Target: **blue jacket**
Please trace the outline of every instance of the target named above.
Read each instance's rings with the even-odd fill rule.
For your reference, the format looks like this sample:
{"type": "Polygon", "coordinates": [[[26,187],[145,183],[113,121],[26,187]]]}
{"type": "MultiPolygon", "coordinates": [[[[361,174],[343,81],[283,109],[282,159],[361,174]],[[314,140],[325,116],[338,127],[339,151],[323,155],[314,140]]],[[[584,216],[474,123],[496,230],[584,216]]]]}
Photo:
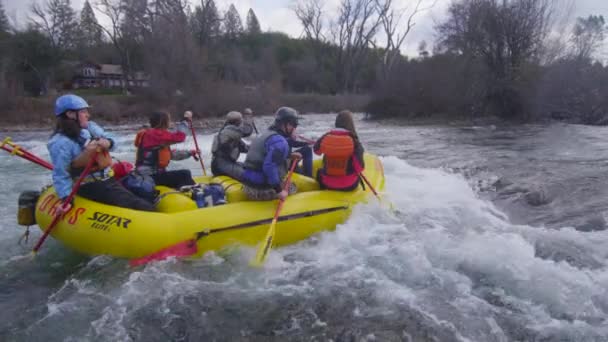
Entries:
{"type": "MultiPolygon", "coordinates": [[[[286,170],[285,165],[290,153],[290,148],[286,138],[278,134],[274,134],[267,138],[264,143],[263,161],[261,169],[251,168],[247,167],[247,160],[245,164],[246,168],[243,174],[243,181],[251,185],[266,187],[271,187],[278,192],[282,191],[281,182],[282,178],[285,174],[286,170]]],[[[253,142],[249,153],[256,152],[251,150],[255,148],[253,142]]]]}
{"type": "MultiPolygon", "coordinates": [[[[52,136],[47,144],[47,148],[49,152],[51,159],[54,168],[52,172],[53,185],[58,196],[63,199],[69,195],[72,189],[73,181],[70,174],[71,162],[75,158],[82,152],[87,141],[94,138],[104,138],[110,140],[111,144],[110,150],[114,150],[114,138],[94,122],[89,121],[87,129],[82,129],[78,141],[73,140],[61,133],[57,133],[52,136]]],[[[105,176],[108,174],[110,167],[103,170],[105,176]]]]}

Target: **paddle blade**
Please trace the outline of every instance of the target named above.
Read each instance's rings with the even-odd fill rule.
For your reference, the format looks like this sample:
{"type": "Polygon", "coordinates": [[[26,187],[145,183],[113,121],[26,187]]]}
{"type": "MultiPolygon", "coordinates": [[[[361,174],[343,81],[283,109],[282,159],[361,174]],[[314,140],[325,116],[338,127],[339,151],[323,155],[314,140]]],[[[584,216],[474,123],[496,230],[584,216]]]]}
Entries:
{"type": "Polygon", "coordinates": [[[131,267],[134,267],[147,264],[149,262],[154,261],[158,261],[163,260],[170,257],[185,257],[193,255],[198,251],[197,247],[196,240],[192,239],[193,240],[187,240],[174,245],[163,249],[149,255],[143,257],[130,260],[129,263],[131,267]]]}
{"type": "Polygon", "coordinates": [[[258,248],[255,258],[250,262],[250,266],[258,267],[262,266],[271,248],[275,233],[275,228],[277,221],[277,217],[275,217],[272,222],[270,227],[264,239],[258,248]]]}

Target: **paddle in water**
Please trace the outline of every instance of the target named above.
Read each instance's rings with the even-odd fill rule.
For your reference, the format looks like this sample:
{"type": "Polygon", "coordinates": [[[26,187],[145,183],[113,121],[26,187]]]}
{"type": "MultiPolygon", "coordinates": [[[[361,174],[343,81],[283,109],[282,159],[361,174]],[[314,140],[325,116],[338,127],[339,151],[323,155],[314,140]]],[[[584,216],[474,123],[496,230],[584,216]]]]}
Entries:
{"type": "MultiPolygon", "coordinates": [[[[274,217],[264,239],[258,248],[255,258],[249,263],[253,266],[258,267],[262,266],[271,248],[274,239],[275,231],[276,224],[284,203],[286,199],[280,199],[274,215],[274,217]]],[[[291,182],[291,177],[294,171],[298,161],[298,159],[294,159],[288,174],[283,190],[288,192],[291,182]]]]}
{"type": "MultiPolygon", "coordinates": [[[[379,194],[371,184],[365,175],[364,175],[362,166],[361,165],[356,158],[353,158],[353,165],[355,170],[358,175],[372,192],[381,204],[384,203],[381,198],[379,194]]],[[[392,203],[388,202],[391,211],[394,211],[394,207],[392,203]]]]}

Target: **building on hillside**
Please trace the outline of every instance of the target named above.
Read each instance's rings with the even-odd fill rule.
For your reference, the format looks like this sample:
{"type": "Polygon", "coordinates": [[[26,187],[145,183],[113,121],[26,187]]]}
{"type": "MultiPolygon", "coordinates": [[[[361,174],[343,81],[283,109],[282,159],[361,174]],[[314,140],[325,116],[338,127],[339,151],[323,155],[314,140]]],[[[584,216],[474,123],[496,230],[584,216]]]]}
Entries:
{"type": "Polygon", "coordinates": [[[149,76],[142,71],[135,72],[125,81],[121,65],[107,64],[100,64],[85,62],[78,65],[75,73],[70,84],[73,89],[86,88],[140,88],[149,86],[149,76]]]}

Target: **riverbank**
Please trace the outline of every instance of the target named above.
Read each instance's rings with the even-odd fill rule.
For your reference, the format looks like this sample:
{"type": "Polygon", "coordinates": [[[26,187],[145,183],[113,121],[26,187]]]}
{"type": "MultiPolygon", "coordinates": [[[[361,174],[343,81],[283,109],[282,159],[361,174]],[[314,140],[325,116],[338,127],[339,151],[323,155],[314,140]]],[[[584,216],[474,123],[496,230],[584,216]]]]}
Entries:
{"type": "MultiPolygon", "coordinates": [[[[192,99],[178,96],[161,101],[145,95],[82,95],[91,106],[92,118],[100,123],[115,125],[134,125],[146,123],[148,113],[157,110],[166,110],[172,113],[175,120],[186,110],[193,111],[195,124],[203,128],[208,126],[211,122],[221,118],[229,111],[235,110],[241,111],[245,108],[251,108],[257,116],[262,115],[271,115],[278,107],[287,106],[295,108],[303,114],[310,113],[328,113],[348,109],[354,112],[362,112],[369,101],[369,95],[348,94],[340,95],[301,94],[288,93],[271,94],[260,91],[246,91],[239,93],[231,92],[231,97],[225,96],[208,100],[204,103],[197,99],[192,99]]],[[[0,108],[0,124],[6,130],[28,130],[47,129],[54,125],[54,117],[52,113],[56,96],[49,96],[36,98],[26,97],[15,98],[6,108],[0,108]]]]}
{"type": "MultiPolygon", "coordinates": [[[[123,95],[90,95],[84,97],[92,106],[92,119],[105,126],[111,126],[113,130],[132,130],[147,123],[147,113],[161,109],[171,111],[174,120],[179,119],[184,110],[191,110],[195,113],[193,121],[196,129],[215,131],[222,126],[224,114],[231,110],[242,110],[248,107],[254,110],[256,119],[270,116],[278,106],[290,106],[296,108],[304,115],[318,113],[335,113],[345,108],[362,115],[362,119],[377,121],[387,125],[409,126],[508,126],[533,123],[546,124],[557,122],[568,122],[568,120],[508,120],[495,116],[474,117],[467,115],[455,116],[441,113],[422,116],[377,118],[365,112],[369,99],[368,95],[330,95],[308,94],[282,94],[279,100],[272,100],[273,105],[260,105],[260,100],[250,102],[258,105],[247,106],[247,100],[243,98],[235,98],[231,108],[227,102],[221,107],[231,109],[205,111],[197,110],[186,104],[188,101],[166,105],[159,105],[146,101],[143,96],[123,95]]],[[[50,131],[54,125],[54,117],[52,113],[55,97],[44,98],[20,98],[15,101],[15,106],[9,110],[0,110],[0,124],[2,132],[41,131],[50,131]]]]}

